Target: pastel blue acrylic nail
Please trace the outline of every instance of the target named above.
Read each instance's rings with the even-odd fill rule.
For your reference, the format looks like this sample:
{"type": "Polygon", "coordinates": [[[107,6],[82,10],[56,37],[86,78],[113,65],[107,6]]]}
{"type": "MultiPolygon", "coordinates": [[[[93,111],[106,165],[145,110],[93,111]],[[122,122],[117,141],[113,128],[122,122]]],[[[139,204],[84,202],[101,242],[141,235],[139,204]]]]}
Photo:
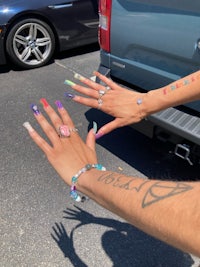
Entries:
{"type": "Polygon", "coordinates": [[[68,98],[74,99],[73,98],[76,96],[74,94],[68,93],[67,92],[63,94],[68,98]]]}
{"type": "Polygon", "coordinates": [[[56,100],[55,103],[58,109],[62,109],[63,107],[63,106],[61,102],[62,101],[56,100]]]}
{"type": "Polygon", "coordinates": [[[39,115],[40,113],[39,109],[38,109],[37,105],[33,104],[31,104],[30,108],[31,108],[35,115],[39,115]]]}
{"type": "Polygon", "coordinates": [[[94,120],[93,123],[93,129],[95,135],[97,132],[97,124],[94,120]]]}

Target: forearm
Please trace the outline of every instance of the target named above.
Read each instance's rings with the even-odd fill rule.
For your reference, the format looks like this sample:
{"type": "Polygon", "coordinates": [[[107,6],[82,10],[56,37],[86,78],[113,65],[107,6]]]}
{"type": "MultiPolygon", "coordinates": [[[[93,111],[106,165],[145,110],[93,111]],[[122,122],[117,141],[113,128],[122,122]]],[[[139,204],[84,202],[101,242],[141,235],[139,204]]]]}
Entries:
{"type": "Polygon", "coordinates": [[[167,108],[176,106],[193,101],[198,100],[200,100],[200,71],[198,71],[166,86],[158,89],[149,91],[144,102],[144,112],[149,115],[164,109],[167,108]]]}
{"type": "Polygon", "coordinates": [[[60,102],[58,108],[59,116],[47,102],[43,100],[45,106],[44,110],[48,115],[53,125],[53,127],[38,109],[36,105],[32,107],[35,117],[52,145],[46,142],[33,128],[28,122],[24,123],[25,127],[34,141],[43,151],[54,168],[66,183],[71,186],[70,195],[76,199],[76,189],[89,196],[102,206],[124,218],[132,224],[149,234],[185,251],[190,252],[200,257],[200,203],[199,199],[200,191],[200,182],[190,182],[186,183],[180,182],[173,182],[153,180],[146,180],[138,178],[130,177],[124,175],[106,171],[101,171],[97,170],[95,165],[90,166],[89,162],[96,162],[95,143],[94,129],[89,132],[85,144],[79,136],[73,123],[66,110],[62,107],[60,102]],[[70,136],[62,134],[56,131],[59,125],[69,127],[70,136]],[[78,170],[78,174],[73,174],[78,170]],[[62,125],[63,122],[68,125],[62,125]]]}
{"type": "Polygon", "coordinates": [[[200,256],[200,237],[198,234],[200,230],[200,226],[199,221],[200,217],[199,212],[199,201],[198,197],[200,192],[200,188],[199,183],[191,182],[184,183],[180,182],[172,182],[153,180],[146,180],[138,178],[128,177],[112,172],[102,172],[94,170],[91,170],[81,177],[78,184],[78,189],[90,197],[105,208],[117,214],[128,221],[135,226],[153,236],[187,252],[200,256]]]}

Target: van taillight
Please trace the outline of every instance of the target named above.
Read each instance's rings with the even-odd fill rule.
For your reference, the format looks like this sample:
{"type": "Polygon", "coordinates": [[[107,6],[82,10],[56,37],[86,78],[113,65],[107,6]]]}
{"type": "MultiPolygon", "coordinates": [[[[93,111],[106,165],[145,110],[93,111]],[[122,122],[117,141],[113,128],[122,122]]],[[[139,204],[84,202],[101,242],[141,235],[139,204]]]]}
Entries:
{"type": "Polygon", "coordinates": [[[100,0],[99,3],[99,41],[100,47],[104,50],[108,52],[110,52],[110,32],[111,14],[111,10],[112,0],[100,0]]]}

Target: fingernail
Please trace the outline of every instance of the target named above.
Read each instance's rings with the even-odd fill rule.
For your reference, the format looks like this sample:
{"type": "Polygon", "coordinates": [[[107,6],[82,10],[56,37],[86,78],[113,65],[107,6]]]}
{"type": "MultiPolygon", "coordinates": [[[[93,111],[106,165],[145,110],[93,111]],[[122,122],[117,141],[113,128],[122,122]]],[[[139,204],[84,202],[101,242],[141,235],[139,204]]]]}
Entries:
{"type": "Polygon", "coordinates": [[[67,92],[63,94],[65,95],[65,96],[72,99],[76,96],[74,94],[68,93],[67,92]]]}
{"type": "Polygon", "coordinates": [[[65,84],[66,84],[70,86],[72,86],[77,85],[75,83],[69,80],[65,80],[64,83],[65,84]]]}
{"type": "Polygon", "coordinates": [[[45,106],[45,108],[49,106],[49,104],[45,98],[41,98],[40,101],[41,105],[42,103],[44,108],[45,106]]]}
{"type": "Polygon", "coordinates": [[[30,106],[35,115],[39,115],[40,113],[39,109],[38,109],[37,105],[33,104],[30,105],[32,106],[30,106]]]}
{"type": "Polygon", "coordinates": [[[55,103],[58,109],[62,109],[63,107],[62,103],[58,100],[56,100],[55,103]]]}
{"type": "Polygon", "coordinates": [[[95,134],[95,138],[96,140],[102,137],[103,135],[103,134],[99,132],[100,133],[95,134]]]}
{"type": "Polygon", "coordinates": [[[97,124],[94,120],[93,123],[93,129],[95,135],[97,132],[97,124]]]}
{"type": "Polygon", "coordinates": [[[33,132],[34,130],[30,123],[28,122],[24,122],[23,125],[28,131],[29,132],[33,132]]]}
{"type": "Polygon", "coordinates": [[[80,80],[82,80],[86,78],[81,75],[77,73],[74,73],[74,78],[80,80]]]}

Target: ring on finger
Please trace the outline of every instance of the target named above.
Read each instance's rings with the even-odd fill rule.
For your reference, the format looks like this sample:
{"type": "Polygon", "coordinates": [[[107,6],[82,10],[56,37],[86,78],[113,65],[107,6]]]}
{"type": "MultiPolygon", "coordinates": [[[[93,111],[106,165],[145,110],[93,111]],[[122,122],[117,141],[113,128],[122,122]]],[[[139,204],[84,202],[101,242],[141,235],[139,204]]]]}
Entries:
{"type": "Polygon", "coordinates": [[[58,132],[58,136],[61,138],[66,138],[70,136],[70,130],[68,126],[66,125],[60,125],[57,132],[58,132]]]}
{"type": "Polygon", "coordinates": [[[108,86],[104,87],[106,88],[106,91],[108,91],[112,89],[108,86]]]}
{"type": "Polygon", "coordinates": [[[100,90],[98,91],[99,95],[99,99],[100,98],[104,95],[105,95],[106,91],[102,90],[100,90]]]}
{"type": "Polygon", "coordinates": [[[74,127],[75,128],[69,128],[69,131],[72,132],[78,132],[78,129],[74,127]]]}

